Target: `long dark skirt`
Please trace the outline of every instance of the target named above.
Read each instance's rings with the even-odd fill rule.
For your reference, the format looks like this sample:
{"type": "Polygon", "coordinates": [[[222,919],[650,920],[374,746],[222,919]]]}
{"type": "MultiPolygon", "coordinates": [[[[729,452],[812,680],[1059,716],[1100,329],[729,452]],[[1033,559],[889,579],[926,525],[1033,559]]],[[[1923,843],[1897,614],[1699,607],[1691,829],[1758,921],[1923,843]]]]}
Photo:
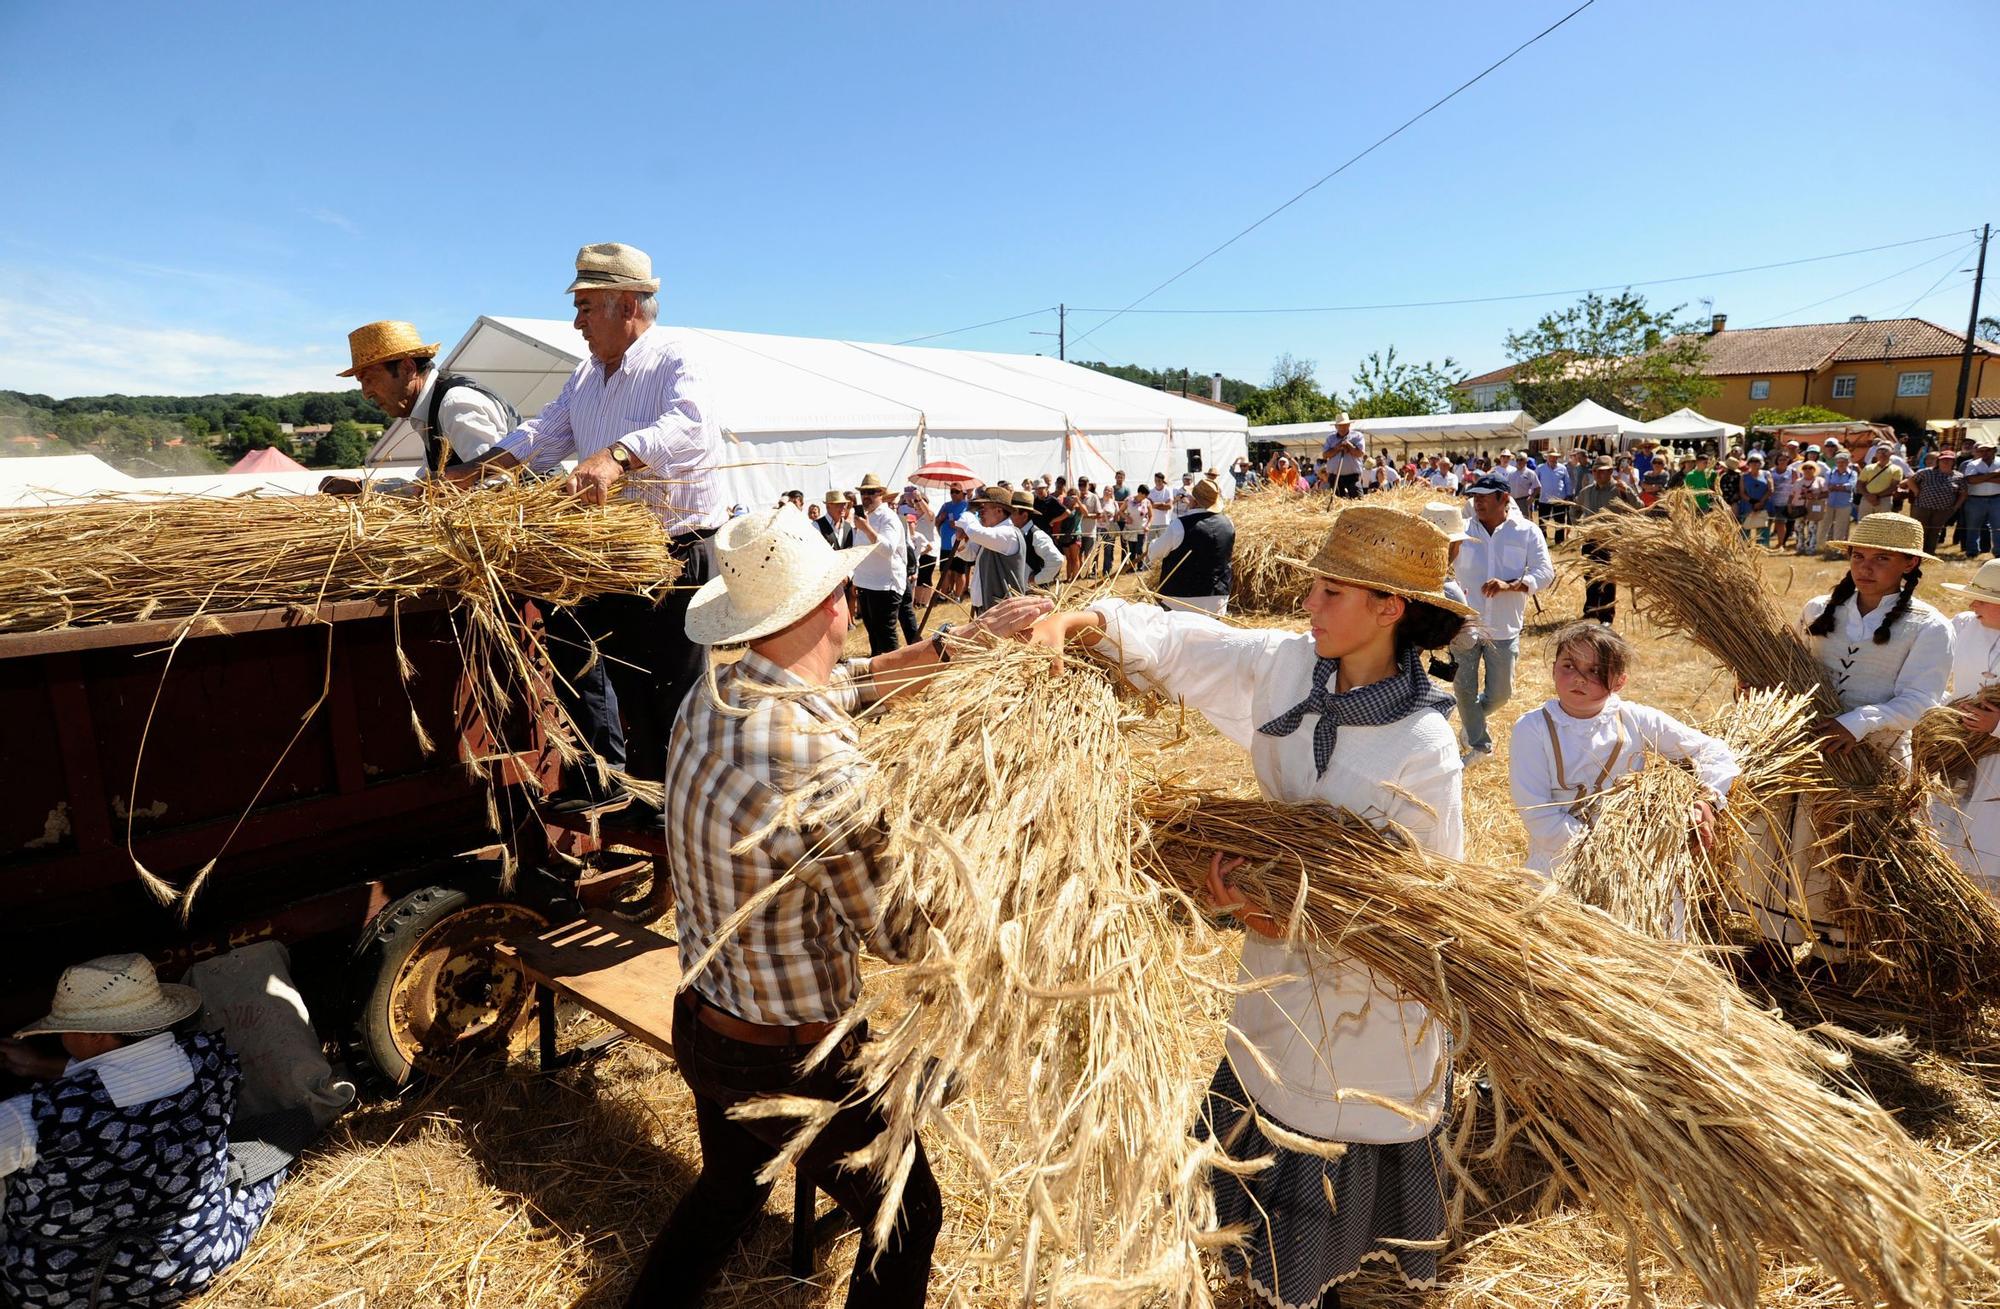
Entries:
{"type": "Polygon", "coordinates": [[[1231,1064],[1224,1057],[1213,1077],[1196,1137],[1218,1139],[1233,1159],[1276,1158],[1276,1165],[1246,1178],[1216,1172],[1214,1184],[1219,1220],[1223,1225],[1242,1224],[1250,1230],[1243,1244],[1224,1251],[1227,1267],[1270,1304],[1286,1309],[1315,1309],[1326,1290],[1350,1279],[1371,1259],[1391,1263],[1407,1286],[1429,1289],[1436,1284],[1439,1250],[1413,1249],[1387,1242],[1441,1242],[1446,1230],[1441,1138],[1450,1118],[1449,1096],[1438,1126],[1426,1137],[1411,1142],[1382,1145],[1352,1143],[1334,1160],[1273,1145],[1261,1132],[1231,1064]],[[1337,1203],[1329,1211],[1328,1184],[1337,1203]]]}

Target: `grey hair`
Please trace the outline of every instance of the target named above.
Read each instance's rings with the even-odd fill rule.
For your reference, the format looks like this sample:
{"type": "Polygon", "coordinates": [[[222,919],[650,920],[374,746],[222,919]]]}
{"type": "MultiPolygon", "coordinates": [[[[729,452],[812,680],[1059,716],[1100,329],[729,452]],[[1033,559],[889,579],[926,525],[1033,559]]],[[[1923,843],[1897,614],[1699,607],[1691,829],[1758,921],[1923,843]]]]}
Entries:
{"type": "Polygon", "coordinates": [[[650,324],[657,322],[659,308],[657,294],[650,292],[637,294],[636,301],[639,315],[650,324]]]}

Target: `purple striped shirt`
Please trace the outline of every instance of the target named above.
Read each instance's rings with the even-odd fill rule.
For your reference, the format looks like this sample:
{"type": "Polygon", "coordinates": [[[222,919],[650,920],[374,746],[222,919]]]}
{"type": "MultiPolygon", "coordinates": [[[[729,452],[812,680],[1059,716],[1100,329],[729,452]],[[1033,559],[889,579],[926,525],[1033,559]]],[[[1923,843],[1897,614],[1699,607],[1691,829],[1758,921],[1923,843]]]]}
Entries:
{"type": "Polygon", "coordinates": [[[715,475],[721,461],[722,435],[700,373],[656,326],[643,334],[627,350],[616,372],[608,376],[596,357],[587,357],[574,371],[557,397],[503,440],[498,447],[538,472],[548,472],[572,456],[580,460],[621,442],[645,467],[620,482],[625,494],[645,502],[659,515],[669,535],[718,526],[726,519],[715,475]]]}

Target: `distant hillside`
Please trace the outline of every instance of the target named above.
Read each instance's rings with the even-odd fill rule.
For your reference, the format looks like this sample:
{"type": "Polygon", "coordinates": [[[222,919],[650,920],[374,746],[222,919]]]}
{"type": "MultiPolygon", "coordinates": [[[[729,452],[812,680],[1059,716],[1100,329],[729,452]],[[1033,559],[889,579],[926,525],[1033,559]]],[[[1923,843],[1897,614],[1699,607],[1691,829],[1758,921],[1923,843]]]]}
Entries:
{"type": "Polygon", "coordinates": [[[109,395],[60,398],[0,389],[0,455],[43,455],[88,452],[135,476],[204,471],[225,466],[249,450],[272,445],[312,466],[352,466],[366,453],[369,432],[386,424],[386,416],[357,390],[266,395],[141,396],[109,395]],[[329,429],[295,436],[281,430],[284,423],[298,428],[329,429]]]}
{"type": "MultiPolygon", "coordinates": [[[[1211,393],[1211,370],[1176,367],[1156,370],[1134,365],[1115,365],[1100,361],[1074,360],[1077,365],[1152,388],[1182,392],[1184,385],[1188,393],[1207,398],[1211,393]]],[[[1261,389],[1256,384],[1224,376],[1221,400],[1232,405],[1238,405],[1261,389]]]]}

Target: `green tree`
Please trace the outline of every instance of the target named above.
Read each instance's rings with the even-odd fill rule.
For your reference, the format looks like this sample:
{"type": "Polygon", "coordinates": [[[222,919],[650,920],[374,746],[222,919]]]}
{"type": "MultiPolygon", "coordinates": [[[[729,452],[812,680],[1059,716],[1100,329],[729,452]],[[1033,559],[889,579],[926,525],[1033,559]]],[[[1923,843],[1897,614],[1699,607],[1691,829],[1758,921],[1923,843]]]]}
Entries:
{"type": "Polygon", "coordinates": [[[1851,422],[1853,416],[1817,406],[1804,405],[1787,408],[1760,408],[1751,414],[1747,424],[1751,428],[1763,428],[1827,422],[1851,422]]]}
{"type": "Polygon", "coordinates": [[[1649,309],[1643,296],[1627,291],[1608,298],[1592,292],[1568,308],[1544,316],[1533,328],[1506,336],[1505,349],[1518,368],[1512,386],[1522,408],[1543,422],[1586,399],[1649,421],[1685,406],[1692,407],[1720,391],[1720,384],[1702,375],[1706,340],[1696,324],[1675,321],[1683,305],[1662,312],[1649,309]]]}
{"type": "Polygon", "coordinates": [[[1452,412],[1465,400],[1454,380],[1463,371],[1460,365],[1448,356],[1441,362],[1412,363],[1399,360],[1392,344],[1385,353],[1372,352],[1357,368],[1352,377],[1352,397],[1346,407],[1355,418],[1378,418],[1424,415],[1452,412]]]}
{"type": "Polygon", "coordinates": [[[1245,398],[1238,406],[1238,411],[1253,425],[1330,421],[1341,408],[1337,396],[1321,392],[1316,379],[1314,361],[1297,359],[1285,352],[1274,363],[1268,386],[1245,398]]]}
{"type": "Polygon", "coordinates": [[[261,414],[247,413],[241,419],[227,442],[229,457],[233,460],[250,451],[271,446],[288,455],[293,454],[293,443],[290,436],[282,431],[277,421],[261,414]]]}
{"type": "Polygon", "coordinates": [[[357,423],[348,419],[341,419],[333,423],[331,430],[317,441],[308,462],[315,467],[338,468],[353,468],[361,466],[372,444],[357,423]]]}
{"type": "Polygon", "coordinates": [[[1989,341],[2000,342],[2000,317],[1992,316],[1984,316],[1979,319],[1976,331],[1977,337],[1989,341]]]}

